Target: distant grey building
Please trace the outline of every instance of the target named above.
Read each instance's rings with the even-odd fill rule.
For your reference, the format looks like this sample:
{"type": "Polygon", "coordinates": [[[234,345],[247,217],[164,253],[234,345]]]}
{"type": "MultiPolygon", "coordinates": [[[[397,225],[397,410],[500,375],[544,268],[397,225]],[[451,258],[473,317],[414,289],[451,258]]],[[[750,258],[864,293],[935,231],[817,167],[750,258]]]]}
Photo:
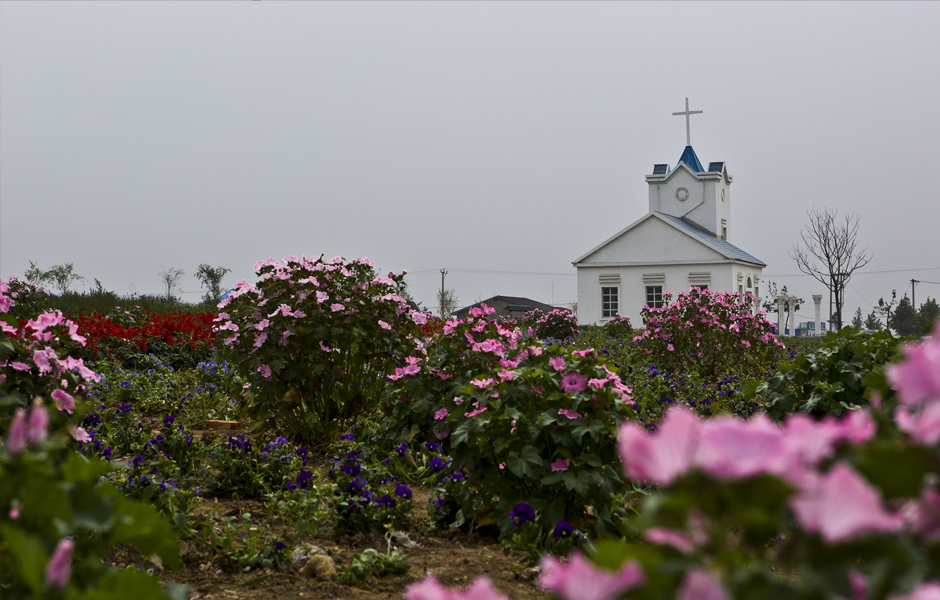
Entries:
{"type": "Polygon", "coordinates": [[[496,313],[489,316],[490,320],[500,316],[518,317],[534,309],[538,309],[544,312],[550,312],[559,308],[527,298],[498,295],[453,312],[453,316],[462,319],[468,315],[471,308],[476,307],[478,308],[485,304],[495,309],[496,313]]]}

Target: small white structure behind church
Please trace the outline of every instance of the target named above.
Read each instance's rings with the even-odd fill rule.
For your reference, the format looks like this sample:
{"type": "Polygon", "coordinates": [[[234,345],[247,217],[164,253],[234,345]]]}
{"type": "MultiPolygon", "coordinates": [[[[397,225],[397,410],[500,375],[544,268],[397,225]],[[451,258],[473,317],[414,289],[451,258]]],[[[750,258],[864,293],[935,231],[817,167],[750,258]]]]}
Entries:
{"type": "MultiPolygon", "coordinates": [[[[675,295],[696,286],[722,292],[751,293],[754,297],[755,309],[759,309],[761,276],[765,263],[728,242],[731,229],[730,190],[732,179],[724,162],[711,162],[705,170],[691,146],[687,144],[675,169],[666,164],[655,164],[651,175],[645,176],[649,187],[649,213],[617,233],[573,262],[577,270],[578,292],[578,319],[580,324],[601,324],[619,313],[630,317],[635,325],[641,325],[640,312],[644,305],[662,307],[665,291],[675,295]]],[[[686,104],[686,115],[692,114],[686,104]]]]}

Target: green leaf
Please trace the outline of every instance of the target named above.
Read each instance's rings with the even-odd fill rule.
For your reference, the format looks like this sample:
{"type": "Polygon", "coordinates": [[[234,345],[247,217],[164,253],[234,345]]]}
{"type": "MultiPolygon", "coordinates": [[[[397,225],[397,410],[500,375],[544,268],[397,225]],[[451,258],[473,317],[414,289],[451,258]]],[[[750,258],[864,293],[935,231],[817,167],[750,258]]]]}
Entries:
{"type": "Polygon", "coordinates": [[[0,525],[0,532],[7,542],[15,560],[20,576],[25,583],[35,591],[39,589],[44,580],[44,569],[49,560],[49,556],[39,539],[28,535],[17,527],[8,524],[0,525]]]}
{"type": "Polygon", "coordinates": [[[931,469],[931,458],[927,450],[918,446],[904,447],[882,442],[873,445],[863,451],[858,467],[870,482],[881,489],[886,499],[905,497],[917,497],[922,490],[924,477],[931,469]]]}
{"type": "Polygon", "coordinates": [[[166,600],[159,579],[139,569],[125,569],[107,574],[98,581],[96,588],[87,591],[83,594],[77,594],[69,597],[84,600],[125,600],[130,597],[139,600],[166,600]]]}

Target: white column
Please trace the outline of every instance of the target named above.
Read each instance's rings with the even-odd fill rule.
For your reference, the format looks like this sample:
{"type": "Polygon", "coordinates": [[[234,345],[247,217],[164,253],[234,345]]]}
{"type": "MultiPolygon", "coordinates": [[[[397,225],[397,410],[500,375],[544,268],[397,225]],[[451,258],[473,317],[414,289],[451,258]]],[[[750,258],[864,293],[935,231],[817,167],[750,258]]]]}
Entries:
{"type": "Polygon", "coordinates": [[[788,296],[788,308],[790,332],[791,337],[796,335],[796,325],[795,296],[788,296]]]}
{"type": "Polygon", "coordinates": [[[813,300],[815,304],[815,330],[814,335],[821,335],[821,321],[820,319],[822,294],[812,295],[813,300]]]}
{"type": "Polygon", "coordinates": [[[783,327],[784,303],[784,296],[779,295],[775,297],[777,304],[777,312],[778,316],[777,333],[778,336],[781,336],[785,334],[783,327]]]}

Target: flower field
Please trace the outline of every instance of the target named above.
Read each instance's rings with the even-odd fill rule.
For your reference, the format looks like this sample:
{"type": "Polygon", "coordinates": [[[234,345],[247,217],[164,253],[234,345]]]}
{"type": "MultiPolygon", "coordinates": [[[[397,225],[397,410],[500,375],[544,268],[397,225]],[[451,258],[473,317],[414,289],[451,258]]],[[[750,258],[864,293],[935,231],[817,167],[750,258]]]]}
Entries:
{"type": "Polygon", "coordinates": [[[258,262],[256,282],[241,282],[214,314],[156,314],[131,308],[68,317],[39,309],[42,292],[20,282],[0,283],[0,589],[4,598],[372,598],[445,599],[785,598],[940,599],[940,328],[928,340],[903,342],[885,333],[867,334],[848,328],[811,346],[786,347],[763,317],[746,311],[747,298],[695,289],[633,318],[620,317],[601,327],[579,327],[566,311],[495,320],[491,309],[473,309],[464,320],[437,320],[405,300],[403,274],[380,274],[368,259],[291,258],[258,262]]]}

